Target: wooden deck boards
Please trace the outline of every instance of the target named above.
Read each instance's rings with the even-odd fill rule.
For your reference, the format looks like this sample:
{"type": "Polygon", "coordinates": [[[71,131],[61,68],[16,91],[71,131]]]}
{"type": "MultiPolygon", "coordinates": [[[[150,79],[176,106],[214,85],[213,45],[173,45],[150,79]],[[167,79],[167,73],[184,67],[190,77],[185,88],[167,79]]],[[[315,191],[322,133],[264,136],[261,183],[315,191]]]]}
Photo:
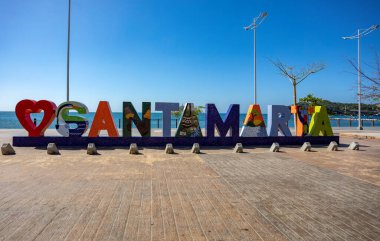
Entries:
{"type": "Polygon", "coordinates": [[[270,153],[264,148],[247,149],[247,153],[237,155],[226,149],[217,149],[204,150],[208,154],[197,155],[189,154],[189,150],[180,150],[174,155],[165,155],[162,150],[150,149],[142,150],[142,155],[129,155],[126,149],[100,150],[101,156],[87,156],[84,150],[62,150],[60,156],[47,156],[45,149],[17,148],[16,156],[0,156],[0,240],[181,240],[185,241],[214,240],[380,240],[380,141],[365,141],[366,146],[359,152],[342,151],[329,153],[319,147],[310,153],[303,153],[294,148],[284,148],[282,153],[270,153]]]}

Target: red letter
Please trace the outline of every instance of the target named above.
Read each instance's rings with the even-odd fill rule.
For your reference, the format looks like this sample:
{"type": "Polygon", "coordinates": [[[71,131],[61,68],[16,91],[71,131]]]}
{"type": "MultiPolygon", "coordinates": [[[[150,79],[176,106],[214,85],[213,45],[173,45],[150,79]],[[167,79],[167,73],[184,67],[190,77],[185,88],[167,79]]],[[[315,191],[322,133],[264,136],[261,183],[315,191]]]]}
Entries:
{"type": "Polygon", "coordinates": [[[54,102],[49,101],[45,100],[41,100],[37,102],[33,100],[26,99],[19,102],[16,106],[16,115],[19,121],[24,128],[28,133],[29,137],[37,137],[44,136],[44,132],[50,125],[53,121],[55,117],[56,106],[54,102]],[[44,116],[40,124],[36,126],[31,119],[30,116],[31,113],[39,113],[44,110],[44,116]]]}

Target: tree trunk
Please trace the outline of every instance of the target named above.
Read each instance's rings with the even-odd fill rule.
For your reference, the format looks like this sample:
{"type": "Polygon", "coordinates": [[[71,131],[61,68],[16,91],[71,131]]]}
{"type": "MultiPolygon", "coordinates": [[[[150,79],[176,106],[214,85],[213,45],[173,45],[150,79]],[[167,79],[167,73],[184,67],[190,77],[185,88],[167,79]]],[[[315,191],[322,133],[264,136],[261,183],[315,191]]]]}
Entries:
{"type": "MultiPolygon", "coordinates": [[[[296,85],[293,85],[293,92],[294,102],[294,106],[298,105],[297,104],[297,96],[296,85]]],[[[295,133],[297,133],[297,121],[298,113],[295,113],[294,116],[294,121],[295,133]]]]}

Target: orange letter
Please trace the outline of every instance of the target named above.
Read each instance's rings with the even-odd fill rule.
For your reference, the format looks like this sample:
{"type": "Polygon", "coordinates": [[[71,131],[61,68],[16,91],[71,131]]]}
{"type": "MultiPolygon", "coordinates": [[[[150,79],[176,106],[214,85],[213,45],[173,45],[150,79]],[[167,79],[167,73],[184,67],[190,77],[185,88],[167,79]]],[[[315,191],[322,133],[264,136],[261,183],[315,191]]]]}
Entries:
{"type": "Polygon", "coordinates": [[[101,130],[105,130],[108,132],[108,136],[113,137],[118,137],[119,135],[115,125],[113,117],[111,113],[110,107],[108,101],[100,101],[96,112],[94,118],[88,137],[98,137],[101,130]]]}
{"type": "Polygon", "coordinates": [[[298,106],[295,105],[291,106],[291,113],[295,115],[296,115],[297,124],[296,135],[297,136],[304,136],[308,134],[309,123],[308,122],[308,112],[309,114],[311,110],[309,110],[309,107],[306,111],[302,106],[298,106]]]}

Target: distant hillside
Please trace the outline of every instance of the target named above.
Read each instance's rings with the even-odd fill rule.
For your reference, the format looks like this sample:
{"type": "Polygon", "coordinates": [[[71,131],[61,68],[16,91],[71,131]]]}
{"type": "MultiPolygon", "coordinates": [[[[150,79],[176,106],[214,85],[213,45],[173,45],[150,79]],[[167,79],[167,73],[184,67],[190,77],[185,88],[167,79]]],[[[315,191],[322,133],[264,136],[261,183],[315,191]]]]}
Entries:
{"type": "MultiPolygon", "coordinates": [[[[322,100],[322,102],[318,104],[325,106],[326,106],[327,110],[330,115],[357,115],[358,108],[358,104],[356,103],[345,103],[333,102],[326,100],[322,100]]],[[[378,104],[363,104],[362,102],[361,107],[361,111],[362,115],[372,116],[375,115],[380,115],[380,105],[378,104]]],[[[300,103],[301,105],[306,103],[300,103]]]]}

